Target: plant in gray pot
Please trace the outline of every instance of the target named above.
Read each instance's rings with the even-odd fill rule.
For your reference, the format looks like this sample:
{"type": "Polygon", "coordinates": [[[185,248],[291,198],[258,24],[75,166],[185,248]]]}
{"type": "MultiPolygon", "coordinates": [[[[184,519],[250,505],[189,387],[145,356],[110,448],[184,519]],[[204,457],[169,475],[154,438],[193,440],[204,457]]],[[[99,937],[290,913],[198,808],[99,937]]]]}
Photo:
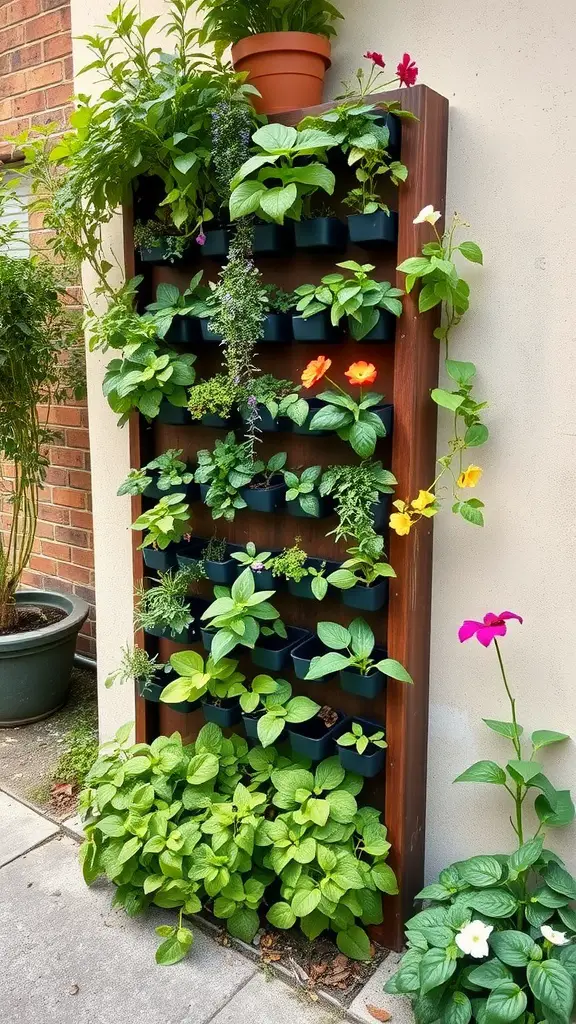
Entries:
{"type": "Polygon", "coordinates": [[[193,603],[187,595],[190,586],[197,581],[198,575],[194,568],[183,568],[159,573],[158,584],[147,587],[141,586],[136,589],[137,603],[135,611],[135,629],[142,629],[150,635],[171,640],[176,643],[186,644],[194,642],[198,637],[198,627],[194,625],[196,608],[192,607],[193,603]]]}
{"type": "Polygon", "coordinates": [[[384,650],[375,646],[374,633],[363,618],[355,618],[347,628],[335,622],[319,622],[317,626],[317,636],[328,652],[312,658],[305,679],[310,681],[321,680],[334,673],[338,673],[341,685],[343,689],[369,699],[376,697],[381,691],[388,676],[405,683],[412,683],[412,678],[403,666],[394,659],[387,658],[384,650]]]}
{"type": "MultiPolygon", "coordinates": [[[[81,380],[75,372],[77,352],[83,348],[80,327],[61,300],[56,268],[40,256],[19,259],[0,252],[0,510],[8,525],[0,535],[0,725],[26,724],[49,716],[66,702],[77,635],[88,613],[88,604],[74,596],[37,590],[19,591],[20,581],[33,549],[38,517],[39,490],[43,484],[48,464],[45,448],[55,440],[46,420],[51,404],[82,393],[81,380]]],[[[17,227],[7,215],[8,190],[0,185],[0,244],[13,240],[17,227]]]]}
{"type": "Polygon", "coordinates": [[[199,653],[188,650],[171,656],[170,661],[171,666],[177,674],[177,678],[166,686],[160,698],[163,703],[178,704],[182,701],[197,702],[201,701],[204,717],[222,727],[229,727],[240,721],[240,710],[239,697],[247,691],[244,685],[245,676],[238,669],[238,661],[226,658],[220,659],[217,665],[211,656],[205,661],[199,653]]]}
{"type": "Polygon", "coordinates": [[[184,493],[173,493],[162,497],[154,507],[143,512],[132,525],[133,530],[145,532],[145,536],[138,548],[143,551],[144,562],[150,568],[163,571],[175,567],[177,563],[177,546],[190,531],[190,508],[184,493]]]}
{"type": "Polygon", "coordinates": [[[384,539],[380,536],[375,536],[351,548],[347,552],[351,557],[342,563],[338,578],[343,591],[342,601],[346,606],[365,611],[378,611],[388,602],[388,579],[397,577],[394,568],[382,558],[384,539]]]}

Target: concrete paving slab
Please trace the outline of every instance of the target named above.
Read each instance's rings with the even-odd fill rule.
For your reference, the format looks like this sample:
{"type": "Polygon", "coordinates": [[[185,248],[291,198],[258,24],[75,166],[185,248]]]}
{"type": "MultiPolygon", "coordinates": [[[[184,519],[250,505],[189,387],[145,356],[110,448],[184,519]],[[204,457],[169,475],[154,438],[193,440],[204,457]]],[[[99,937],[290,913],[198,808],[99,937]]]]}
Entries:
{"type": "MultiPolygon", "coordinates": [[[[137,1024],[208,1024],[254,975],[257,968],[235,951],[222,947],[195,928],[195,944],[188,959],[171,967],[156,966],[154,959],[157,938],[153,926],[174,921],[172,912],[152,912],[144,918],[129,919],[122,910],[110,910],[112,886],[97,883],[88,890],[83,881],[78,864],[78,844],[62,834],[0,869],[0,948],[2,952],[1,991],[2,1019],[23,1024],[137,1024]]],[[[273,1018],[251,1015],[251,1024],[273,1024],[273,1018]]],[[[235,1024],[243,1023],[244,1017],[234,1017],[235,1024]]]]}
{"type": "MultiPolygon", "coordinates": [[[[260,970],[227,1004],[211,1021],[210,1024],[338,1024],[345,1018],[345,1014],[337,1009],[333,1011],[321,1003],[312,1001],[305,991],[294,989],[278,979],[268,977],[260,970]]],[[[196,1024],[197,1019],[193,1011],[181,1024],[196,1024]]]]}
{"type": "Polygon", "coordinates": [[[15,858],[31,849],[39,843],[58,833],[57,826],[48,821],[40,815],[0,790],[0,867],[7,864],[15,858]]]}
{"type": "Polygon", "coordinates": [[[414,1018],[411,1003],[407,997],[391,995],[384,992],[384,984],[392,974],[396,971],[401,954],[391,952],[378,968],[358,995],[354,999],[349,1009],[358,1018],[363,1021],[374,1023],[375,1018],[369,1013],[366,1007],[370,1005],[391,1012],[393,1024],[413,1024],[414,1018]]]}
{"type": "Polygon", "coordinates": [[[85,837],[80,814],[76,814],[66,818],[62,821],[63,828],[73,833],[78,838],[83,841],[85,837]]]}

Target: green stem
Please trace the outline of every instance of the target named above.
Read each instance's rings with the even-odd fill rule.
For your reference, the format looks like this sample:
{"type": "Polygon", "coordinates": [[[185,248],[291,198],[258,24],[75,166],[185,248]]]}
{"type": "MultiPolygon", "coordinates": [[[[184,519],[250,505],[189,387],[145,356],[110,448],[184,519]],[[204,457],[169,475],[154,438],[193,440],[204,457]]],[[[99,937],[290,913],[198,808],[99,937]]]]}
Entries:
{"type": "Polygon", "coordinates": [[[522,752],[518,734],[518,728],[516,716],[516,704],[515,700],[512,696],[507,679],[505,670],[498,642],[495,636],[494,643],[499,663],[501,673],[506,691],[511,707],[512,719],[514,727],[514,734],[512,742],[519,761],[522,759],[522,752]]]}

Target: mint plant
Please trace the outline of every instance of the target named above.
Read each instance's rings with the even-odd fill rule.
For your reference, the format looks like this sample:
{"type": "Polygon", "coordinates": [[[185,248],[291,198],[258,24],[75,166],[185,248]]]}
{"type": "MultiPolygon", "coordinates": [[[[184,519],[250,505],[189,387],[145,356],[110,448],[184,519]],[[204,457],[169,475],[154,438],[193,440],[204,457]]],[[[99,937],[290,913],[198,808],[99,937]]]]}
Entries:
{"type": "Polygon", "coordinates": [[[303,695],[292,696],[292,687],[286,680],[278,680],[273,690],[267,693],[261,691],[264,685],[267,689],[273,681],[269,676],[257,676],[253,681],[254,694],[246,695],[240,702],[244,710],[248,702],[248,696],[252,697],[249,703],[253,714],[261,703],[264,713],[258,717],[257,726],[258,739],[264,748],[269,747],[278,740],[283,733],[287,724],[295,724],[307,721],[314,717],[320,709],[320,705],[303,695]],[[253,697],[258,697],[255,705],[253,697]]]}
{"type": "Polygon", "coordinates": [[[190,530],[190,507],[186,500],[185,495],[180,493],[163,496],[153,508],[142,513],[132,525],[132,529],[138,531],[145,531],[145,535],[139,549],[150,546],[164,551],[170,543],[179,543],[190,530]]]}
{"type": "Polygon", "coordinates": [[[354,261],[347,260],[336,265],[351,272],[351,276],[335,273],[325,275],[321,280],[320,285],[304,284],[295,289],[295,294],[300,297],[296,307],[304,319],[330,310],[331,321],[334,326],[338,325],[343,318],[347,316],[350,331],[354,340],[362,340],[378,323],[381,309],[387,311],[398,317],[402,312],[401,296],[405,293],[400,289],[396,288],[388,282],[377,282],[369,276],[376,266],[369,264],[361,265],[354,261]]]}
{"type": "Polygon", "coordinates": [[[382,730],[378,730],[370,735],[365,734],[362,726],[357,722],[352,722],[351,730],[341,735],[336,741],[338,745],[345,747],[354,747],[359,754],[364,754],[370,744],[380,749],[385,749],[388,745],[384,738],[385,734],[382,730]]]}
{"type": "Polygon", "coordinates": [[[207,692],[217,701],[240,695],[246,691],[243,685],[245,677],[238,669],[238,662],[231,659],[222,659],[216,664],[211,656],[205,661],[199,653],[191,650],[187,650],[170,655],[170,666],[177,674],[177,678],[165,686],[160,697],[161,701],[168,703],[193,702],[202,698],[207,692]]]}
{"type": "Polygon", "coordinates": [[[376,659],[372,656],[375,645],[374,634],[364,619],[356,617],[347,628],[334,622],[318,622],[317,633],[319,639],[331,652],[313,658],[306,679],[315,680],[345,669],[354,668],[363,676],[374,670],[404,683],[414,682],[406,669],[396,659],[384,658],[376,659]]]}
{"type": "Polygon", "coordinates": [[[275,591],[255,591],[254,577],[251,569],[245,569],[230,588],[219,586],[214,587],[215,599],[202,615],[208,626],[216,631],[212,642],[211,653],[215,665],[239,645],[254,648],[260,635],[269,636],[274,634],[286,638],[286,629],[277,611],[268,599],[274,595],[275,591]]]}

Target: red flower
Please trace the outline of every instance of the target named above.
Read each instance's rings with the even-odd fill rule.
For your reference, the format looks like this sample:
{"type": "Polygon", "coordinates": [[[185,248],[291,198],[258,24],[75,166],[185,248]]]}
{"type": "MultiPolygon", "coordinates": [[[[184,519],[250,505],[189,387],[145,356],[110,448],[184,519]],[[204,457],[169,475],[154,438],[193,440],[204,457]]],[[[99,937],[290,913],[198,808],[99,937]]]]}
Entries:
{"type": "Polygon", "coordinates": [[[474,620],[465,620],[459,629],[458,636],[461,643],[475,636],[480,643],[486,647],[497,637],[506,635],[507,630],[506,621],[513,619],[517,620],[522,624],[523,618],[509,611],[505,611],[497,615],[489,611],[484,617],[482,622],[474,620]]]}
{"type": "Polygon", "coordinates": [[[367,51],[364,55],[365,58],[373,61],[374,64],[382,68],[386,67],[382,54],[377,52],[371,51],[367,51]]]}
{"type": "Polygon", "coordinates": [[[415,63],[411,58],[409,54],[404,53],[402,61],[397,65],[397,74],[401,85],[408,87],[413,86],[416,82],[418,74],[418,68],[415,63]]]}

